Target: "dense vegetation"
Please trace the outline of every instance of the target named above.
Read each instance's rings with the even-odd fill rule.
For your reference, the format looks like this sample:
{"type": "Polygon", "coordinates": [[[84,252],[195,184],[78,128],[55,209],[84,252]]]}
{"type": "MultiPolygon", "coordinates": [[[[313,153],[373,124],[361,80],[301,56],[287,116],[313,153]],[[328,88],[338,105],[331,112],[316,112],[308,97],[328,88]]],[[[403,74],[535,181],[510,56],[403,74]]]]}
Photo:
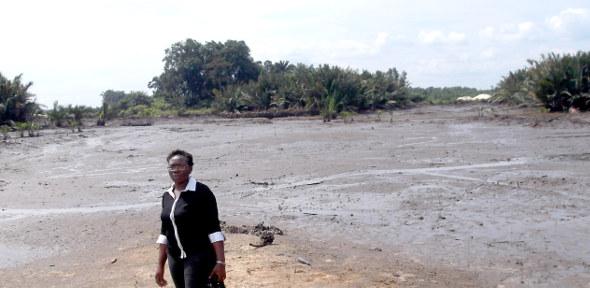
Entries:
{"type": "Polygon", "coordinates": [[[209,42],[203,45],[190,39],[176,43],[166,50],[164,61],[164,72],[151,81],[149,87],[154,89],[154,99],[163,99],[165,104],[177,109],[194,108],[212,108],[217,111],[233,112],[254,111],[289,111],[313,114],[321,113],[329,119],[341,111],[360,111],[407,106],[410,101],[407,94],[408,84],[405,72],[399,72],[394,68],[384,72],[379,71],[372,73],[367,71],[359,72],[355,70],[326,65],[317,66],[300,64],[292,65],[288,61],[270,62],[254,62],[250,55],[250,50],[243,41],[209,42]]]}
{"type": "Polygon", "coordinates": [[[22,80],[22,75],[17,75],[12,81],[0,74],[0,132],[5,140],[8,136],[8,132],[13,129],[18,129],[21,137],[24,137],[25,130],[29,132],[29,136],[33,136],[37,135],[36,131],[39,126],[32,121],[40,111],[39,105],[35,102],[34,95],[28,91],[33,82],[24,83],[22,80]]]}
{"type": "MultiPolygon", "coordinates": [[[[71,105],[65,106],[59,105],[57,101],[54,101],[52,110],[47,110],[46,113],[50,122],[56,127],[66,127],[75,130],[81,131],[83,126],[83,118],[94,117],[96,114],[97,109],[96,109],[82,105],[71,105]]],[[[50,123],[45,123],[43,124],[47,125],[50,123]]]]}
{"type": "MultiPolygon", "coordinates": [[[[104,125],[105,121],[116,118],[147,118],[171,115],[178,116],[223,113],[270,116],[285,115],[313,115],[322,114],[328,122],[340,113],[350,113],[407,107],[416,103],[437,104],[454,103],[458,97],[492,92],[465,87],[436,87],[420,88],[410,87],[406,73],[393,68],[383,71],[369,72],[328,65],[317,65],[293,64],[286,61],[270,62],[255,62],[250,55],[250,49],[243,41],[209,42],[202,44],[190,38],[174,44],[165,51],[163,72],[151,80],[147,86],[153,90],[153,96],[139,90],[130,92],[107,90],[102,93],[103,105],[98,109],[82,106],[62,106],[55,102],[51,110],[42,111],[29,90],[33,82],[23,82],[21,74],[11,80],[0,74],[0,130],[4,135],[11,130],[29,131],[29,136],[35,136],[34,130],[42,126],[67,127],[80,130],[83,125],[82,118],[97,117],[99,125],[104,125]]],[[[508,74],[499,83],[495,91],[494,102],[517,104],[542,103],[550,111],[567,111],[573,108],[583,111],[590,110],[590,52],[579,52],[574,55],[567,54],[563,55],[555,54],[542,55],[540,60],[528,60],[528,66],[508,74]]]]}
{"type": "Polygon", "coordinates": [[[11,121],[14,122],[22,122],[31,121],[36,113],[40,111],[39,106],[34,100],[34,95],[28,91],[33,84],[32,82],[24,83],[22,80],[22,75],[18,75],[12,80],[6,79],[0,72],[0,125],[5,124],[11,121]]]}
{"type": "Polygon", "coordinates": [[[574,55],[567,54],[563,55],[555,54],[542,55],[540,60],[528,60],[528,67],[512,72],[505,76],[498,85],[496,101],[517,104],[530,103],[539,100],[549,111],[556,112],[567,111],[572,108],[587,112],[590,108],[590,52],[579,52],[574,55]]]}
{"type": "Polygon", "coordinates": [[[128,93],[122,91],[106,90],[101,95],[103,99],[103,107],[99,114],[99,118],[107,120],[120,117],[129,117],[133,116],[142,117],[146,117],[157,116],[154,110],[155,108],[154,98],[144,92],[138,91],[132,91],[128,93]]]}
{"type": "Polygon", "coordinates": [[[148,86],[155,90],[155,95],[164,99],[171,105],[175,107],[210,107],[214,98],[213,90],[236,84],[244,84],[257,79],[259,74],[259,68],[250,56],[250,50],[243,41],[229,40],[223,43],[213,41],[203,44],[191,39],[176,43],[165,51],[164,64],[164,71],[160,76],[154,77],[148,86]]]}

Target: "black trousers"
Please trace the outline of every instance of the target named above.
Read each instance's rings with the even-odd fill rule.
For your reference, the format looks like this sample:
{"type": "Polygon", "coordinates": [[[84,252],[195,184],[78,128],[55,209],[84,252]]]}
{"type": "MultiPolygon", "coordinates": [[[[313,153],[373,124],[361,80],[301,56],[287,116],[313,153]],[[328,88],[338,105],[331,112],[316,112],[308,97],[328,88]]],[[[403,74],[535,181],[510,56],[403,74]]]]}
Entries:
{"type": "Polygon", "coordinates": [[[215,265],[215,256],[213,253],[205,252],[203,253],[196,253],[189,255],[184,259],[178,258],[169,254],[167,258],[168,260],[170,273],[174,283],[177,288],[206,288],[207,286],[209,276],[215,265]]]}

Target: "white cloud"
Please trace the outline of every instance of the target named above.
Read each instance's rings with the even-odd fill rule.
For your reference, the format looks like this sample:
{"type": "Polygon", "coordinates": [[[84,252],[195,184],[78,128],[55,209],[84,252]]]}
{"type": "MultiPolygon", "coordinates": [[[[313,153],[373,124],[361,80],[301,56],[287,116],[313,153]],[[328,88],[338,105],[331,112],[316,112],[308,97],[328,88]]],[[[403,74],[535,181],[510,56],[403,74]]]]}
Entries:
{"type": "Polygon", "coordinates": [[[376,36],[374,40],[370,42],[364,42],[356,40],[321,41],[317,43],[305,45],[302,48],[308,52],[313,51],[320,52],[315,58],[321,62],[322,58],[327,60],[332,59],[355,57],[370,56],[379,53],[386,44],[390,35],[384,32],[379,32],[376,36]]]}
{"type": "Polygon", "coordinates": [[[487,87],[510,69],[523,65],[526,59],[553,51],[576,51],[590,46],[590,0],[571,0],[551,1],[538,5],[533,1],[471,1],[463,0],[441,1],[376,0],[367,2],[350,0],[250,1],[228,0],[211,1],[201,0],[113,0],[91,1],[61,0],[21,0],[2,2],[3,13],[0,19],[0,27],[12,27],[3,31],[4,42],[0,46],[0,72],[9,77],[23,73],[26,80],[35,82],[32,89],[42,103],[50,104],[56,99],[65,104],[99,105],[101,92],[107,89],[128,90],[146,90],[148,80],[161,73],[164,50],[174,43],[189,38],[202,42],[232,39],[245,40],[255,60],[284,60],[314,64],[326,63],[372,70],[394,67],[408,71],[410,80],[418,85],[447,85],[451,83],[472,86],[487,87]]]}
{"type": "Polygon", "coordinates": [[[519,35],[523,35],[530,32],[534,26],[534,23],[532,22],[523,22],[518,24],[518,33],[519,35]]]}
{"type": "Polygon", "coordinates": [[[375,49],[375,52],[378,52],[386,43],[389,37],[388,33],[382,32],[381,32],[377,34],[377,39],[376,37],[374,45],[375,49]]]}
{"type": "Polygon", "coordinates": [[[450,32],[447,36],[447,41],[451,43],[456,43],[463,42],[463,41],[465,38],[465,34],[463,33],[454,32],[450,32]]]}
{"type": "Polygon", "coordinates": [[[575,9],[572,8],[561,11],[558,15],[550,17],[546,20],[546,24],[550,32],[554,33],[553,37],[558,37],[562,40],[568,39],[581,41],[590,39],[590,10],[586,9],[575,9]]]}
{"type": "Polygon", "coordinates": [[[498,27],[488,26],[485,27],[479,31],[479,35],[482,39],[486,40],[490,40],[511,41],[524,39],[531,38],[535,36],[537,26],[534,22],[530,21],[526,21],[515,24],[506,24],[498,27]]]}
{"type": "Polygon", "coordinates": [[[259,60],[269,60],[273,61],[284,60],[288,60],[292,62],[302,62],[308,64],[317,64],[326,63],[345,66],[351,65],[350,60],[362,58],[373,57],[380,54],[390,41],[390,35],[385,32],[379,32],[371,39],[363,40],[343,39],[327,39],[312,41],[306,41],[285,36],[278,39],[275,38],[271,40],[255,43],[251,46],[254,59],[259,60]]]}
{"type": "Polygon", "coordinates": [[[481,30],[480,31],[479,33],[480,37],[485,38],[493,38],[496,31],[497,30],[493,27],[491,26],[487,26],[481,30]]]}
{"type": "Polygon", "coordinates": [[[590,12],[586,9],[576,9],[570,8],[560,12],[558,15],[551,17],[547,20],[548,25],[554,30],[558,30],[560,31],[568,28],[574,25],[578,25],[589,24],[588,21],[590,17],[590,12]]]}
{"type": "Polygon", "coordinates": [[[421,43],[428,44],[435,44],[439,43],[448,44],[454,44],[463,42],[466,38],[464,33],[454,32],[445,33],[439,30],[433,30],[427,31],[423,30],[418,33],[418,39],[421,43]]]}

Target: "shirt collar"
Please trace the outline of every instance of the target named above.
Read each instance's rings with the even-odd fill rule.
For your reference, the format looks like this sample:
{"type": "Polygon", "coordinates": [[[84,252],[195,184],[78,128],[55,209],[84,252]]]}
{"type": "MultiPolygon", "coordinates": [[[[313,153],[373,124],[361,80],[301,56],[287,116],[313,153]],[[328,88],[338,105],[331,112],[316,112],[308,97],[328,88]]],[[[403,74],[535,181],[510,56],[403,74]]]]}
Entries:
{"type": "MultiPolygon", "coordinates": [[[[184,192],[190,191],[195,192],[196,190],[196,188],[197,180],[195,179],[191,176],[189,176],[189,180],[186,187],[181,193],[184,192]]],[[[175,197],[174,192],[174,185],[173,183],[167,191],[173,198],[175,197]]]]}

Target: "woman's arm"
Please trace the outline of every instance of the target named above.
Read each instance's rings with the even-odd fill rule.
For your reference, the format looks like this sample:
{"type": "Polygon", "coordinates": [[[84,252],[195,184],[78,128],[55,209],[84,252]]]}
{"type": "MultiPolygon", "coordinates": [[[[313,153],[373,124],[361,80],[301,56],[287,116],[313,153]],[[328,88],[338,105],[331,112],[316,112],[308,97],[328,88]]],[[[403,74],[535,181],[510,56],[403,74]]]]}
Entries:
{"type": "Polygon", "coordinates": [[[165,244],[159,244],[159,251],[158,262],[155,277],[156,283],[161,287],[166,286],[167,282],[164,278],[164,273],[165,265],[167,258],[167,245],[165,244]]]}
{"type": "Polygon", "coordinates": [[[217,203],[214,195],[207,186],[204,185],[204,194],[206,198],[205,202],[205,208],[206,230],[216,255],[216,263],[210,275],[210,279],[214,277],[219,281],[223,282],[226,277],[224,247],[224,237],[221,231],[218,215],[217,203]]]}
{"type": "MultiPolygon", "coordinates": [[[[161,287],[167,285],[167,281],[164,278],[165,264],[167,259],[167,255],[168,241],[166,236],[167,234],[166,227],[163,221],[161,223],[161,229],[160,234],[157,241],[156,241],[159,245],[159,249],[158,260],[155,277],[156,283],[161,287]]],[[[162,209],[164,209],[165,194],[162,198],[162,209]]]]}
{"type": "Polygon", "coordinates": [[[221,282],[225,281],[226,275],[225,266],[224,245],[224,241],[218,241],[213,243],[212,244],[212,245],[215,251],[216,257],[216,263],[210,275],[210,279],[214,276],[221,282]]]}

